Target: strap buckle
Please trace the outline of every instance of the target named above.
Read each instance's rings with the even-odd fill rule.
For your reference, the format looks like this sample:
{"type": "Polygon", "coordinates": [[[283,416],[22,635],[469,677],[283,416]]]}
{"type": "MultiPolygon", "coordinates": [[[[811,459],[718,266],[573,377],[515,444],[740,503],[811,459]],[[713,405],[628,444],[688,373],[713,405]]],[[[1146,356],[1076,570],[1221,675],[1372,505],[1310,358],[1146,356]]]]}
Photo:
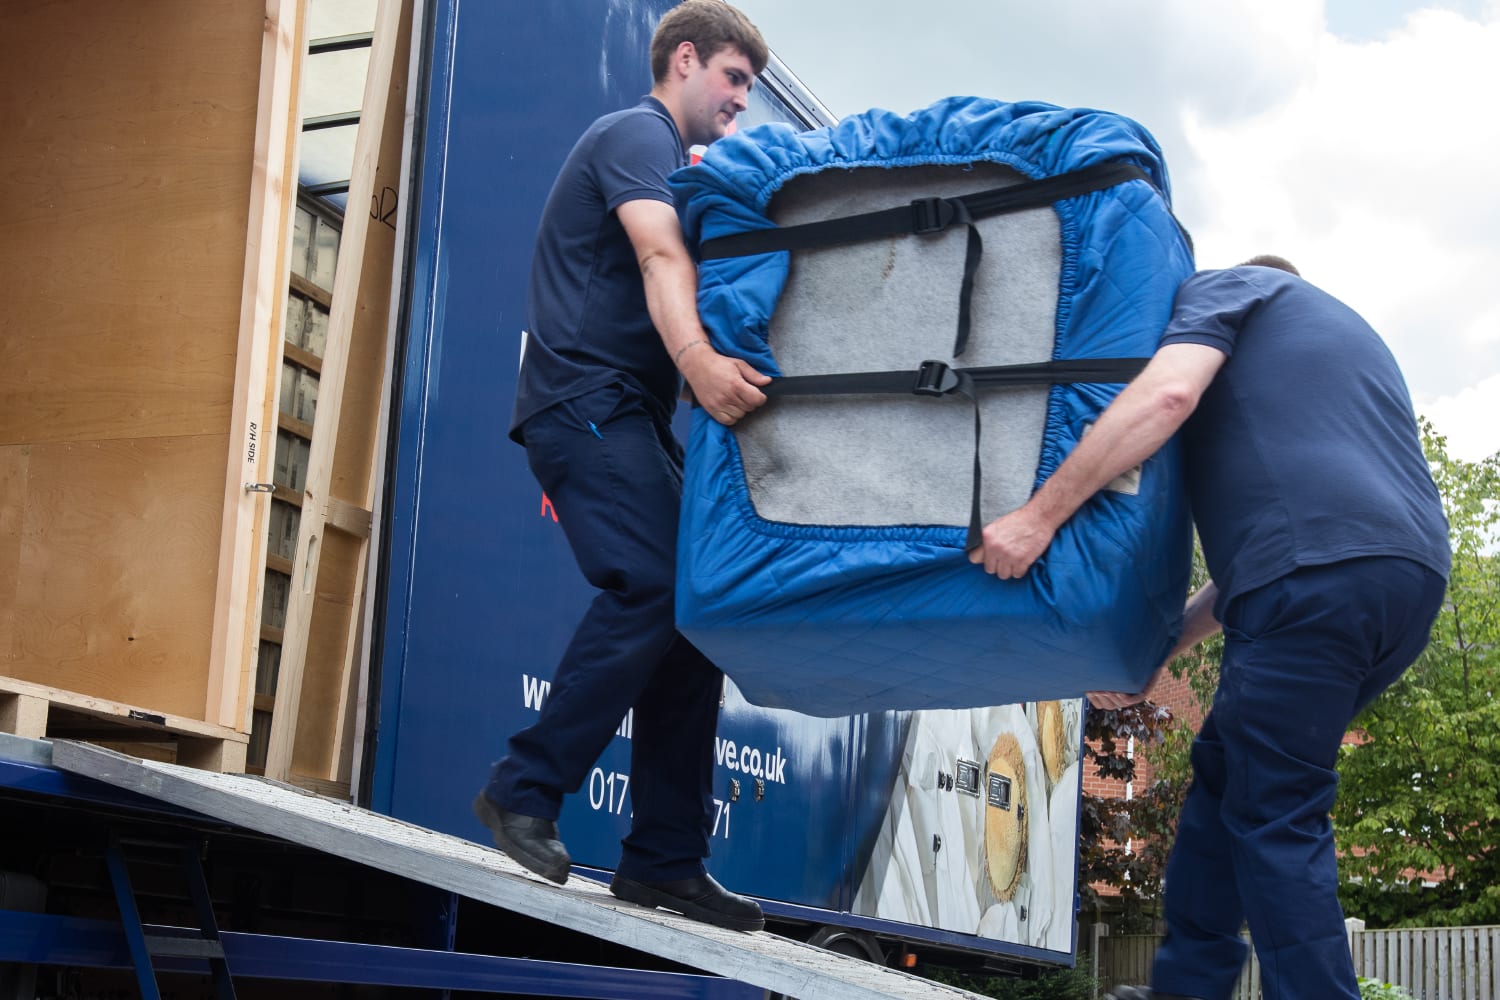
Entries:
{"type": "Polygon", "coordinates": [[[954,205],[947,199],[940,197],[917,198],[911,202],[912,216],[912,234],[922,235],[939,232],[953,223],[957,215],[954,205]]]}
{"type": "Polygon", "coordinates": [[[921,362],[911,392],[917,395],[938,397],[953,392],[960,384],[959,375],[944,362],[933,360],[921,362]]]}

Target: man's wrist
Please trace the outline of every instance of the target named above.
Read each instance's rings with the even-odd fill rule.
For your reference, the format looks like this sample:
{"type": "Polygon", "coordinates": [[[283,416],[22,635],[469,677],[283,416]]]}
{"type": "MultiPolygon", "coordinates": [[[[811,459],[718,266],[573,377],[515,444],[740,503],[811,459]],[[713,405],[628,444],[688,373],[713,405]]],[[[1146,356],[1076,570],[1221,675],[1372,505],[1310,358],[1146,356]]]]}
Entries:
{"type": "Polygon", "coordinates": [[[678,366],[683,355],[693,348],[699,346],[708,346],[708,341],[704,339],[700,338],[691,341],[678,349],[674,354],[672,358],[674,366],[678,366]]]}
{"type": "Polygon", "coordinates": [[[1055,534],[1059,529],[1062,523],[1066,518],[1059,519],[1055,510],[1040,493],[1033,496],[1020,510],[1024,515],[1030,519],[1030,525],[1034,530],[1055,534]]]}

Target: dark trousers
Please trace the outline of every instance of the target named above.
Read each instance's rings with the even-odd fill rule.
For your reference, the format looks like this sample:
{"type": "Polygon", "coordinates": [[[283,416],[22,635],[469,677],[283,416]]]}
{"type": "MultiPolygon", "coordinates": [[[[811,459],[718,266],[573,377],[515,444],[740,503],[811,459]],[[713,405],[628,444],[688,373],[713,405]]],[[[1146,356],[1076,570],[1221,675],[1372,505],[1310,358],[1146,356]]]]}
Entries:
{"type": "Polygon", "coordinates": [[[552,503],[584,576],[598,591],[561,659],[537,722],[509,739],[507,756],[495,764],[486,794],[500,806],[525,815],[557,818],[564,793],[577,792],[629,709],[634,707],[629,787],[633,826],[624,841],[618,872],[636,880],[663,881],[699,875],[708,852],[713,752],[723,674],[676,631],[674,615],[675,553],[682,478],[682,448],[667,428],[654,419],[636,388],[617,383],[554,406],[530,418],[523,427],[529,465],[552,503]]]}
{"type": "Polygon", "coordinates": [[[1151,983],[1157,991],[1213,1000],[1229,998],[1247,952],[1238,932],[1247,919],[1259,961],[1265,1000],[1357,1000],[1359,995],[1337,894],[1336,856],[1329,811],[1335,800],[1339,746],[1352,718],[1409,666],[1424,648],[1445,591],[1445,580],[1417,563],[1397,558],[1367,558],[1302,569],[1230,601],[1223,612],[1225,647],[1215,702],[1192,748],[1193,777],[1165,875],[1166,937],[1156,956],[1151,983]]]}

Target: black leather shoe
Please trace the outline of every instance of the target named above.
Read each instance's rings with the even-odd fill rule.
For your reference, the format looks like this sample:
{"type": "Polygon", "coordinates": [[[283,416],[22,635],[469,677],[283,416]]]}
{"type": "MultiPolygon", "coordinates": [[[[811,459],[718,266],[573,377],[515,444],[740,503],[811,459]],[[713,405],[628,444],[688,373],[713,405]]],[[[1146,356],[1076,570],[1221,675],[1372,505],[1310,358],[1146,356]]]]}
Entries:
{"type": "Polygon", "coordinates": [[[571,860],[566,848],[559,839],[555,820],[522,815],[498,807],[481,791],[472,802],[473,813],[492,833],[496,847],[529,871],[558,884],[565,884],[568,878],[571,860]]]}
{"type": "Polygon", "coordinates": [[[1197,999],[1177,994],[1167,994],[1154,991],[1148,987],[1132,986],[1120,986],[1105,995],[1104,1000],[1195,1000],[1197,999]]]}
{"type": "Polygon", "coordinates": [[[691,919],[735,930],[754,931],[763,929],[765,922],[761,908],[755,901],[728,891],[706,873],[691,878],[662,882],[640,882],[615,874],[610,886],[611,893],[619,899],[649,907],[658,907],[678,912],[691,919]]]}

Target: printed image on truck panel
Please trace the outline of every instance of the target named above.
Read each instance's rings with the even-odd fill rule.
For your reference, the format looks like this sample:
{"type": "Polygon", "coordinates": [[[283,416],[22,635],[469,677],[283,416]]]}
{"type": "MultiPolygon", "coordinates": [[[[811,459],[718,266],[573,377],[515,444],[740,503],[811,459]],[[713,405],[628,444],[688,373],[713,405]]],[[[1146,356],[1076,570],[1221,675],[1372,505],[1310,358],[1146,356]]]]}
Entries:
{"type": "Polygon", "coordinates": [[[948,710],[913,713],[899,776],[868,868],[855,898],[854,913],[969,933],[1006,942],[1066,952],[1072,948],[1080,771],[1080,699],[965,711],[948,710]]]}

